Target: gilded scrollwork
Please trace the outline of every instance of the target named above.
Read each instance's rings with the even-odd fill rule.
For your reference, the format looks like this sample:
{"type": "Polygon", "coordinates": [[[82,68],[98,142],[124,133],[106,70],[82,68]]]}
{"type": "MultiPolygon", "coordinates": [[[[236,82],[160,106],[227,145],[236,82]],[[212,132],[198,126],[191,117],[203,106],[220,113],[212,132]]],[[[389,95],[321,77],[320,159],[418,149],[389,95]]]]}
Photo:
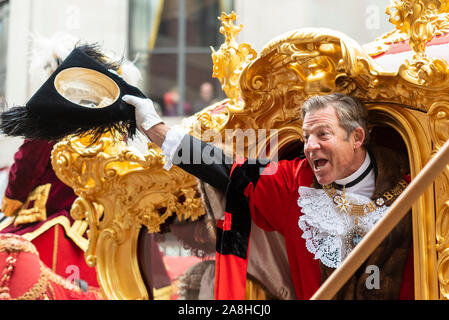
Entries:
{"type": "MultiPolygon", "coordinates": [[[[283,124],[299,119],[299,107],[307,97],[316,94],[327,94],[335,91],[353,95],[365,101],[373,101],[405,105],[410,108],[427,112],[430,106],[436,101],[448,99],[449,95],[446,90],[435,90],[435,88],[449,87],[445,80],[449,75],[449,70],[441,69],[440,76],[433,75],[431,87],[429,82],[418,84],[408,78],[405,78],[396,72],[387,71],[378,65],[362,47],[343,34],[328,29],[302,29],[285,34],[271,41],[262,51],[258,58],[245,68],[240,78],[241,97],[245,104],[245,109],[230,112],[226,127],[251,128],[280,128],[283,124]]],[[[419,79],[426,79],[425,75],[419,74],[419,79]]]]}
{"type": "MultiPolygon", "coordinates": [[[[382,35],[372,42],[368,43],[363,46],[366,51],[372,56],[376,56],[386,52],[389,49],[390,45],[400,43],[407,41],[410,37],[409,33],[400,26],[399,27],[382,35]]],[[[426,27],[429,29],[432,28],[434,37],[442,36],[449,32],[449,2],[446,0],[440,0],[441,5],[437,11],[437,15],[433,14],[432,19],[427,19],[427,23],[426,27]]],[[[390,16],[390,20],[394,25],[398,24],[394,17],[399,7],[399,12],[405,12],[403,11],[413,12],[410,3],[404,2],[407,9],[401,9],[401,4],[397,1],[386,8],[386,14],[390,16]]],[[[400,17],[405,15],[400,13],[400,17]]]]}
{"type": "Polygon", "coordinates": [[[85,199],[79,196],[72,205],[70,213],[73,219],[77,221],[87,221],[90,228],[88,232],[88,238],[89,238],[87,250],[85,252],[85,256],[86,262],[90,267],[94,267],[96,264],[96,256],[95,254],[98,237],[98,227],[103,212],[101,207],[95,204],[91,201],[85,199]]]}
{"type": "MultiPolygon", "coordinates": [[[[437,265],[438,278],[440,289],[440,297],[444,299],[449,299],[449,163],[447,168],[443,173],[435,182],[436,194],[435,202],[437,207],[436,222],[436,248],[438,256],[437,265]]],[[[433,103],[427,114],[429,123],[431,130],[432,141],[434,144],[434,152],[436,152],[443,146],[445,142],[449,140],[449,100],[444,100],[433,103]]]]}
{"type": "MultiPolygon", "coordinates": [[[[434,90],[432,85],[442,88],[449,85],[445,80],[449,74],[444,68],[432,74],[432,84],[423,80],[430,74],[418,74],[419,83],[396,72],[386,71],[357,43],[345,35],[334,30],[310,28],[286,33],[272,40],[263,48],[258,57],[250,62],[241,72],[238,84],[233,81],[225,82],[233,85],[233,99],[239,91],[240,108],[233,108],[230,100],[223,102],[225,112],[213,113],[211,107],[196,115],[188,127],[198,129],[191,132],[201,132],[207,129],[213,129],[221,133],[227,128],[252,129],[280,129],[288,123],[297,123],[300,118],[300,106],[305,99],[311,95],[339,92],[355,96],[367,102],[392,103],[427,112],[429,108],[434,102],[449,99],[449,94],[443,90],[434,90]],[[219,119],[220,123],[213,119],[219,119]]],[[[225,52],[214,52],[214,63],[227,60],[225,52]]],[[[404,13],[410,23],[417,15],[409,17],[404,13]]],[[[445,20],[441,15],[431,21],[445,20]]],[[[430,70],[423,66],[421,71],[430,70]]],[[[432,30],[439,30],[435,26],[432,30]]]]}
{"type": "Polygon", "coordinates": [[[433,103],[429,109],[428,113],[428,117],[431,128],[432,139],[436,145],[437,148],[440,148],[449,138],[449,100],[441,100],[433,103]]]}
{"type": "MultiPolygon", "coordinates": [[[[168,172],[163,169],[164,159],[157,146],[150,144],[148,154],[142,156],[122,142],[117,142],[110,137],[102,137],[96,145],[83,147],[83,140],[75,138],[58,143],[55,147],[52,160],[58,175],[63,181],[74,188],[75,192],[83,198],[84,211],[97,212],[98,205],[94,207],[93,202],[110,197],[114,202],[114,207],[127,208],[119,220],[126,221],[125,227],[142,224],[146,226],[150,232],[159,232],[159,227],[172,213],[176,213],[180,219],[196,219],[203,214],[199,198],[195,191],[195,180],[182,170],[175,168],[168,172]],[[152,174],[144,175],[142,170],[151,171],[152,174]],[[181,204],[179,198],[185,199],[181,204]],[[127,217],[132,219],[127,221],[127,217]]],[[[75,218],[84,218],[83,210],[79,209],[80,204],[75,203],[73,211],[75,218]]],[[[96,227],[99,223],[99,216],[91,221],[96,227]]]]}
{"type": "Polygon", "coordinates": [[[88,233],[89,243],[85,255],[88,265],[96,267],[102,289],[110,299],[147,299],[148,295],[142,280],[137,260],[137,241],[139,231],[143,225],[151,232],[159,232],[161,224],[174,214],[181,220],[195,220],[205,213],[197,188],[197,179],[175,166],[169,171],[163,169],[164,159],[159,148],[153,144],[148,144],[148,152],[144,155],[112,136],[105,135],[92,145],[88,137],[81,138],[73,137],[62,141],[55,145],[52,154],[52,165],[57,175],[63,182],[72,187],[79,197],[72,206],[71,215],[76,220],[87,220],[89,227],[88,233]],[[115,291],[117,282],[120,289],[115,291]],[[122,263],[125,258],[126,263],[122,263]]]}
{"type": "Polygon", "coordinates": [[[449,164],[445,171],[436,181],[437,194],[436,203],[438,210],[437,209],[436,226],[436,247],[438,255],[437,266],[438,278],[440,289],[440,298],[449,299],[449,196],[449,164]]]}
{"type": "Polygon", "coordinates": [[[228,104],[230,103],[230,99],[225,99],[217,103],[204,109],[196,114],[190,117],[183,119],[182,124],[183,127],[189,130],[190,134],[191,134],[199,138],[201,137],[201,133],[207,130],[213,130],[219,132],[225,128],[227,124],[229,117],[229,113],[228,104]]]}
{"type": "MultiPolygon", "coordinates": [[[[370,91],[376,97],[382,93],[382,89],[391,88],[377,79],[382,72],[369,55],[352,40],[340,33],[326,29],[303,29],[284,34],[273,40],[263,49],[258,58],[246,67],[240,78],[241,97],[245,104],[245,109],[231,112],[227,126],[242,128],[267,128],[278,129],[287,123],[298,120],[300,116],[300,106],[307,97],[318,94],[325,94],[337,91],[366,97],[370,91]]],[[[388,96],[395,96],[393,91],[388,96]]]]}
{"type": "Polygon", "coordinates": [[[438,19],[441,5],[440,0],[396,0],[388,7],[386,11],[390,16],[390,21],[398,30],[409,35],[409,44],[414,54],[411,61],[406,60],[399,69],[399,73],[405,80],[418,85],[437,87],[446,87],[449,82],[449,69],[446,60],[428,57],[425,52],[427,43],[435,36],[436,25],[430,22],[438,19]]]}

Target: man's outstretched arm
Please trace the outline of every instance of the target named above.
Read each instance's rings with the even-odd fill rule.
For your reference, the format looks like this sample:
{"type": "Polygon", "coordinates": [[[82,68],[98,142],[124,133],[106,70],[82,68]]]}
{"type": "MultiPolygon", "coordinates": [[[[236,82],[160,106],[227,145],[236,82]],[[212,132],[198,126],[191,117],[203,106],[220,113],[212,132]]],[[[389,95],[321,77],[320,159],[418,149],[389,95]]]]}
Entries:
{"type": "Polygon", "coordinates": [[[138,129],[151,141],[162,148],[162,154],[166,156],[166,163],[165,167],[167,170],[174,164],[191,174],[224,192],[228,183],[229,176],[233,161],[224,155],[223,151],[219,148],[188,135],[187,132],[177,127],[172,128],[166,125],[157,113],[150,99],[144,99],[128,95],[123,97],[123,100],[136,108],[136,121],[138,129]]]}

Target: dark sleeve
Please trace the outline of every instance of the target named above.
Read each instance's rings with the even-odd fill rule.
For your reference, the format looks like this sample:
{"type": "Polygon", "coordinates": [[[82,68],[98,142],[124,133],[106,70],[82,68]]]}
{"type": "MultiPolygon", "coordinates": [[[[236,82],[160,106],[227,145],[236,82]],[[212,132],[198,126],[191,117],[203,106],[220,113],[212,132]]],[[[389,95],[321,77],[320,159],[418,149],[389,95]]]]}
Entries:
{"type": "MultiPolygon", "coordinates": [[[[285,218],[289,211],[288,207],[297,201],[297,189],[299,173],[303,161],[298,159],[290,160],[282,160],[278,162],[271,162],[265,159],[247,159],[241,163],[234,163],[232,159],[226,156],[221,149],[191,136],[186,134],[177,151],[172,163],[200,179],[221,190],[226,192],[226,212],[237,213],[243,202],[250,211],[252,217],[258,226],[268,231],[278,230],[282,233],[285,223],[290,220],[285,218]]],[[[238,224],[240,218],[237,214],[233,219],[238,224]]]]}
{"type": "Polygon", "coordinates": [[[176,152],[172,163],[178,166],[189,173],[218,189],[222,191],[225,191],[228,184],[230,172],[233,163],[233,159],[225,155],[222,149],[215,146],[210,143],[206,143],[190,135],[186,135],[183,139],[179,147],[176,152]]]}
{"type": "Polygon", "coordinates": [[[50,156],[54,144],[48,141],[42,140],[30,140],[26,139],[14,156],[14,162],[10,169],[9,176],[9,181],[5,193],[8,198],[18,200],[24,202],[31,191],[36,187],[39,180],[50,164],[50,156]]]}
{"type": "Polygon", "coordinates": [[[247,201],[248,208],[250,211],[252,219],[259,227],[267,231],[279,231],[282,235],[285,228],[285,224],[291,221],[287,216],[291,213],[290,207],[292,204],[296,205],[297,199],[297,179],[301,162],[297,160],[281,160],[278,162],[260,163],[258,162],[251,164],[247,161],[243,164],[239,166],[235,166],[231,175],[231,181],[230,185],[234,188],[228,188],[228,192],[234,192],[229,198],[232,206],[232,198],[238,199],[237,194],[243,194],[247,201]]]}

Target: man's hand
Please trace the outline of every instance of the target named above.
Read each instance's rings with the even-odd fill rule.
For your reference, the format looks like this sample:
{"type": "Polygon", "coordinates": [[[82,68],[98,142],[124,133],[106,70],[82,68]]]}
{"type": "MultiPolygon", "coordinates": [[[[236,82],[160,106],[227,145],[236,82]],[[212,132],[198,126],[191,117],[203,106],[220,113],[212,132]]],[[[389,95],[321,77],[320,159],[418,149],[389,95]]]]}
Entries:
{"type": "Polygon", "coordinates": [[[136,123],[139,130],[148,137],[148,139],[156,144],[161,147],[165,139],[167,133],[170,128],[167,126],[159,116],[156,111],[151,100],[128,95],[126,95],[121,98],[127,103],[134,106],[136,109],[135,116],[136,114],[136,123]]]}
{"type": "Polygon", "coordinates": [[[144,133],[151,128],[156,125],[163,122],[157,113],[153,105],[153,101],[149,99],[145,99],[134,96],[128,95],[122,96],[122,100],[129,104],[134,106],[136,109],[135,115],[136,119],[137,128],[144,133]]]}

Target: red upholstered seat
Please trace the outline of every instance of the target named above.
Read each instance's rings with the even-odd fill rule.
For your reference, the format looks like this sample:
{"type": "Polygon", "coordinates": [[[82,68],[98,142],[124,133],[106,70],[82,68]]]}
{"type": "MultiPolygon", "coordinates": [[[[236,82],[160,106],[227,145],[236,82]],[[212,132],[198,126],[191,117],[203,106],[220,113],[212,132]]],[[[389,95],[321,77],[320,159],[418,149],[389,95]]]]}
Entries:
{"type": "Polygon", "coordinates": [[[90,290],[83,292],[81,288],[64,278],[54,273],[40,260],[39,255],[35,247],[31,242],[20,236],[12,234],[0,234],[0,300],[8,300],[12,299],[27,300],[80,300],[103,299],[101,293],[95,290],[90,290]]]}

